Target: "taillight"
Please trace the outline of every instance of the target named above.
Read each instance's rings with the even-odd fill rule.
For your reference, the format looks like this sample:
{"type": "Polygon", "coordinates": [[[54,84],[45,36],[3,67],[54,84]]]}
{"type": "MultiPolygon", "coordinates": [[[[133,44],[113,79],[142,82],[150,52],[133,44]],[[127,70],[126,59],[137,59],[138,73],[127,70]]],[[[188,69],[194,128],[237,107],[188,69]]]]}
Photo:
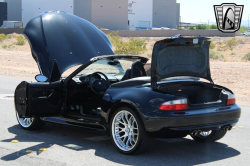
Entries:
{"type": "Polygon", "coordinates": [[[231,105],[235,104],[236,101],[235,96],[234,94],[228,93],[228,98],[226,104],[227,105],[231,105]]]}
{"type": "Polygon", "coordinates": [[[159,108],[159,110],[168,111],[176,111],[183,110],[187,110],[188,105],[187,104],[187,99],[177,99],[179,100],[174,100],[163,103],[159,108]]]}

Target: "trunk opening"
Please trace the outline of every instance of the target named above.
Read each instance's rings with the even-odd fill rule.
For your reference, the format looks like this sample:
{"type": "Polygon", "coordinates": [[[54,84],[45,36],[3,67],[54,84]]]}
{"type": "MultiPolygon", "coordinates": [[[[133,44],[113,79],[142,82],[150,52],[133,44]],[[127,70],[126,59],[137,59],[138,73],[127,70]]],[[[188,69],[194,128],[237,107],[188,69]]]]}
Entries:
{"type": "Polygon", "coordinates": [[[227,97],[228,97],[223,88],[217,87],[214,85],[210,83],[200,82],[192,82],[188,81],[190,82],[176,82],[164,84],[159,86],[159,90],[164,92],[165,93],[171,94],[176,96],[187,97],[189,106],[193,107],[197,107],[207,105],[207,106],[218,105],[225,105],[226,103],[227,97]]]}

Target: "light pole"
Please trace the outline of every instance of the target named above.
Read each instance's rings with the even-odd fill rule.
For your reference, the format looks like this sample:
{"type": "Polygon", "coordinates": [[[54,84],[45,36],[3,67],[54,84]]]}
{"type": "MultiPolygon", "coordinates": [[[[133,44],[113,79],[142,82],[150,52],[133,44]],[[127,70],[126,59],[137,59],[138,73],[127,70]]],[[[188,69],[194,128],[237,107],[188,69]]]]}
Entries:
{"type": "Polygon", "coordinates": [[[179,18],[179,29],[181,29],[181,26],[180,28],[181,24],[181,15],[179,18]]]}
{"type": "Polygon", "coordinates": [[[249,16],[250,14],[248,14],[248,36],[249,34],[249,16]]]}

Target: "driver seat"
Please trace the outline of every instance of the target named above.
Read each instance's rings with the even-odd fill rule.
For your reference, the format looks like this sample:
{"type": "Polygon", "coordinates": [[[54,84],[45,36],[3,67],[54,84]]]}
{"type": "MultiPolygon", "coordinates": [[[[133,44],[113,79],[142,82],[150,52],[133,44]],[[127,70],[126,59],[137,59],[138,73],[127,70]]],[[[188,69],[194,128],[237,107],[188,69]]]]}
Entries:
{"type": "Polygon", "coordinates": [[[125,73],[121,80],[122,81],[127,80],[133,78],[147,76],[146,71],[145,71],[143,63],[139,62],[141,61],[136,61],[135,63],[134,61],[131,67],[132,68],[128,68],[125,73]]]}

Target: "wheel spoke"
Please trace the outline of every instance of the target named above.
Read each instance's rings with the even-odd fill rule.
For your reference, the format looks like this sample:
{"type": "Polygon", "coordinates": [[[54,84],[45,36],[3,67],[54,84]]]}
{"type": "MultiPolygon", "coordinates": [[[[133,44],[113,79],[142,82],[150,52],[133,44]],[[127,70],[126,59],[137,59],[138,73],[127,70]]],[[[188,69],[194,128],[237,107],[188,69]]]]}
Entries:
{"type": "Polygon", "coordinates": [[[128,136],[128,138],[126,142],[126,145],[127,147],[130,140],[130,136],[128,136]]]}
{"type": "Polygon", "coordinates": [[[120,131],[116,131],[116,134],[119,134],[125,131],[121,130],[120,131]]]}
{"type": "Polygon", "coordinates": [[[117,120],[117,124],[121,124],[125,126],[127,124],[123,123],[120,119],[118,122],[117,120]]]}
{"type": "Polygon", "coordinates": [[[125,118],[127,122],[127,124],[129,124],[128,113],[125,113],[125,118]]]}
{"type": "Polygon", "coordinates": [[[128,125],[129,124],[131,127],[132,125],[133,121],[132,123],[133,118],[132,115],[129,119],[128,125]]]}
{"type": "Polygon", "coordinates": [[[124,114],[122,114],[122,119],[125,125],[127,124],[124,118],[124,114]]]}
{"type": "Polygon", "coordinates": [[[132,136],[130,136],[130,141],[131,147],[133,145],[132,142],[132,136]]]}

